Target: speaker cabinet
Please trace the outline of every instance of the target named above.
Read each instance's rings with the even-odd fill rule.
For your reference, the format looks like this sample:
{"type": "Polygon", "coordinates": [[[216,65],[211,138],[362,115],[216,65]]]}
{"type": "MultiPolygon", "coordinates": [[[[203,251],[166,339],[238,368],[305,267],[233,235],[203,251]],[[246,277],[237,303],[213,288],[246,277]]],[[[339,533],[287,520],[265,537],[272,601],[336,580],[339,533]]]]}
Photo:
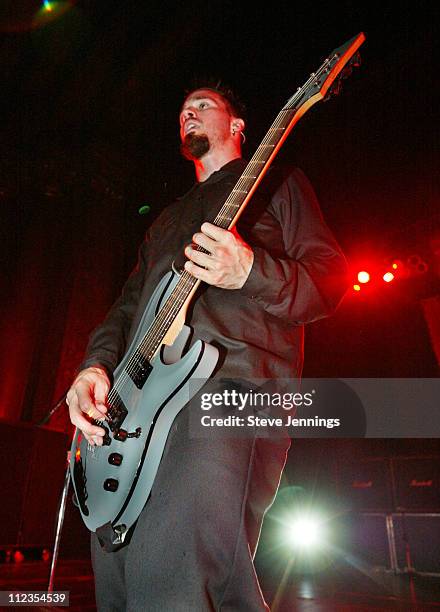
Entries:
{"type": "Polygon", "coordinates": [[[434,513],[394,513],[390,514],[355,512],[339,516],[331,525],[340,538],[338,544],[341,549],[349,552],[348,559],[354,558],[357,562],[401,573],[412,571],[423,574],[432,574],[440,576],[440,514],[434,513]]]}
{"type": "Polygon", "coordinates": [[[440,575],[440,514],[397,514],[393,515],[393,521],[397,561],[399,569],[404,570],[412,570],[422,573],[431,573],[440,575]]]}
{"type": "Polygon", "coordinates": [[[37,428],[31,425],[0,422],[0,486],[2,501],[0,505],[0,546],[44,547],[53,546],[55,521],[65,473],[68,439],[66,434],[43,428],[37,428]]]}
{"type": "Polygon", "coordinates": [[[393,556],[390,547],[387,519],[387,515],[380,513],[363,513],[350,513],[341,517],[334,523],[336,533],[338,533],[342,544],[343,550],[349,551],[349,559],[354,558],[373,567],[379,567],[389,569],[393,568],[393,556]]]}
{"type": "Polygon", "coordinates": [[[393,502],[391,473],[389,459],[381,458],[373,458],[371,459],[360,459],[354,463],[339,465],[339,484],[342,496],[348,508],[356,511],[371,512],[389,512],[393,510],[393,502]]]}
{"type": "Polygon", "coordinates": [[[425,457],[397,457],[392,460],[395,490],[396,510],[428,512],[440,512],[440,456],[427,456],[425,457]]]}

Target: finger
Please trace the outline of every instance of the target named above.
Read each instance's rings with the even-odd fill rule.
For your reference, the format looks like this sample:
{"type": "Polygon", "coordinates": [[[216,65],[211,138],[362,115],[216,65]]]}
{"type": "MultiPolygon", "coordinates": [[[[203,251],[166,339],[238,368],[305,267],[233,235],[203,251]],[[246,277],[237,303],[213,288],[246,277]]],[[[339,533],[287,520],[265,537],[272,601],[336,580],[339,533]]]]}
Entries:
{"type": "Polygon", "coordinates": [[[89,422],[85,416],[84,417],[79,408],[75,409],[71,409],[69,410],[72,423],[79,429],[83,432],[85,436],[97,436],[102,438],[105,434],[105,430],[103,428],[93,424],[89,422]]]}
{"type": "Polygon", "coordinates": [[[86,434],[84,434],[84,436],[88,443],[92,446],[102,446],[104,443],[104,438],[100,436],[96,435],[90,436],[86,434]]]}
{"type": "Polygon", "coordinates": [[[66,400],[65,401],[68,407],[69,406],[70,406],[73,400],[74,396],[76,397],[76,394],[72,387],[71,387],[66,396],[66,400]]]}
{"type": "Polygon", "coordinates": [[[190,274],[196,278],[201,280],[211,285],[217,284],[218,280],[217,275],[210,271],[200,267],[191,261],[187,261],[185,264],[185,268],[190,274]]]}
{"type": "Polygon", "coordinates": [[[202,252],[196,250],[191,247],[186,247],[185,252],[186,256],[192,261],[199,265],[204,267],[208,269],[213,269],[216,267],[216,263],[212,256],[202,252]]]}
{"type": "Polygon", "coordinates": [[[99,408],[102,408],[102,405],[96,405],[94,399],[91,395],[90,383],[86,382],[78,381],[75,388],[78,403],[80,410],[86,414],[91,418],[96,419],[101,419],[105,418],[105,410],[104,412],[99,408]]]}
{"type": "Polygon", "coordinates": [[[88,443],[92,446],[102,446],[103,444],[103,437],[102,437],[98,435],[94,435],[90,436],[84,432],[82,432],[84,436],[88,443]]]}
{"type": "Polygon", "coordinates": [[[81,411],[90,419],[97,420],[105,420],[107,408],[100,404],[96,405],[88,401],[83,403],[79,402],[79,407],[81,411]]]}
{"type": "Polygon", "coordinates": [[[101,404],[94,404],[96,405],[91,405],[87,411],[85,413],[89,419],[98,421],[105,420],[106,418],[106,414],[107,410],[106,406],[105,406],[101,404]]]}
{"type": "Polygon", "coordinates": [[[104,377],[100,377],[95,384],[94,389],[94,394],[95,404],[102,412],[107,412],[107,407],[106,405],[107,401],[107,397],[109,389],[109,385],[108,381],[104,377]]]}
{"type": "Polygon", "coordinates": [[[193,235],[193,242],[198,245],[202,247],[212,254],[215,252],[216,244],[217,246],[217,241],[212,239],[202,232],[199,232],[193,235]]]}
{"type": "Polygon", "coordinates": [[[202,232],[207,236],[215,241],[224,243],[230,241],[233,237],[232,233],[228,230],[226,230],[208,222],[204,222],[201,227],[202,232]]]}

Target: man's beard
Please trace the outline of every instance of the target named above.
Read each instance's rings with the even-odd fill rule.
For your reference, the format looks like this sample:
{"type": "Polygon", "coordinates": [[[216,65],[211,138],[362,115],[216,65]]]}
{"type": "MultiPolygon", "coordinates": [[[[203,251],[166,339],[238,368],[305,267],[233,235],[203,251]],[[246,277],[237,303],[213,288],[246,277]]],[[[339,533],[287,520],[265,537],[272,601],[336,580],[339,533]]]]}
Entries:
{"type": "Polygon", "coordinates": [[[184,140],[181,145],[180,149],[183,156],[187,159],[192,160],[196,159],[200,159],[208,152],[210,148],[210,144],[209,140],[207,136],[203,134],[199,135],[190,133],[185,136],[184,140]]]}

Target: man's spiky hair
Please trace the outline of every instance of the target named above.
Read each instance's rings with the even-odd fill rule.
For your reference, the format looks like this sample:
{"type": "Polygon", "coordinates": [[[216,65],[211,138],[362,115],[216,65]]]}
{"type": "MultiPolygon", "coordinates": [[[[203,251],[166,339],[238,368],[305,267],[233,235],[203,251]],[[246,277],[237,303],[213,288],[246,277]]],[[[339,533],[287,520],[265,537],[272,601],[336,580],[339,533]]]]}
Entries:
{"type": "Polygon", "coordinates": [[[212,76],[204,77],[194,77],[184,94],[184,101],[193,91],[200,89],[206,89],[211,90],[221,95],[226,102],[233,116],[244,119],[246,118],[246,107],[244,103],[230,86],[220,79],[212,76]]]}

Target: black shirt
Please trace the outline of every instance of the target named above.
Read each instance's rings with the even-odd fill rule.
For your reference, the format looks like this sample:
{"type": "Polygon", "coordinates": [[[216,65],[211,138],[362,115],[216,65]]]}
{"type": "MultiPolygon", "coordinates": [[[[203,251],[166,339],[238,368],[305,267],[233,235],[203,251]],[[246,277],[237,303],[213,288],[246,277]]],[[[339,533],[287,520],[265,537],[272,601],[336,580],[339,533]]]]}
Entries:
{"type": "MultiPolygon", "coordinates": [[[[194,330],[194,336],[215,344],[220,351],[219,372],[224,377],[289,378],[300,376],[303,359],[303,324],[330,315],[338,304],[346,288],[346,263],[337,243],[323,220],[313,188],[300,169],[295,169],[287,175],[277,169],[271,169],[237,223],[238,232],[254,251],[254,265],[242,289],[226,290],[203,283],[190,307],[187,320],[194,330]]],[[[182,262],[182,252],[204,221],[213,221],[246,165],[244,160],[236,158],[203,182],[197,183],[183,196],[167,207],[151,226],[140,249],[138,264],[126,283],[121,296],[111,309],[103,323],[92,333],[82,368],[99,364],[112,372],[122,357],[156,285],[171,268],[173,261],[182,262]]]]}

